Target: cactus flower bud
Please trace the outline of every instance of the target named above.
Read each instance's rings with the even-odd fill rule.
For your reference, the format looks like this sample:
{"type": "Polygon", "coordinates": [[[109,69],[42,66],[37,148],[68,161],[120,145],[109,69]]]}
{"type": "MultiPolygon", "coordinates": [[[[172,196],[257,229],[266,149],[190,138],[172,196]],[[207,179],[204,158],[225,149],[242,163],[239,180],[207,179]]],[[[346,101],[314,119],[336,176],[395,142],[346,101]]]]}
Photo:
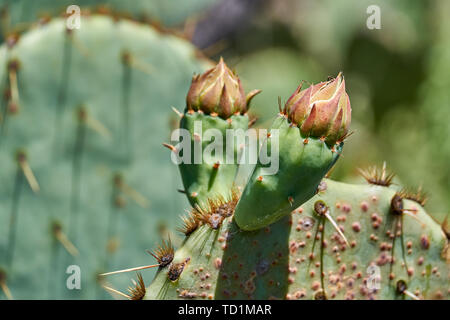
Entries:
{"type": "Polygon", "coordinates": [[[351,109],[349,99],[345,89],[345,82],[341,73],[334,79],[320,83],[303,90],[301,84],[287,102],[284,108],[272,124],[271,131],[278,132],[278,142],[269,135],[266,140],[267,146],[271,145],[278,146],[278,171],[274,174],[266,174],[265,165],[260,162],[256,165],[237,205],[234,216],[237,225],[244,230],[255,230],[266,226],[289,214],[297,207],[314,196],[322,179],[338,159],[342,151],[351,118],[351,109]]]}
{"type": "Polygon", "coordinates": [[[221,194],[227,194],[233,187],[238,167],[238,162],[228,161],[231,157],[238,159],[239,148],[237,144],[237,138],[232,137],[233,141],[227,139],[229,130],[239,132],[245,132],[249,126],[249,117],[247,113],[250,100],[261,90],[253,90],[245,96],[243,87],[237,75],[229,69],[221,57],[217,65],[204,73],[193,77],[191,86],[186,98],[186,107],[180,121],[180,130],[189,133],[190,140],[184,138],[177,146],[166,145],[177,155],[181,155],[179,165],[185,192],[192,206],[204,203],[214,196],[221,194]],[[213,154],[209,152],[211,146],[206,132],[212,128],[216,134],[221,133],[220,138],[214,135],[214,142],[221,142],[217,148],[221,148],[221,153],[215,149],[213,154]],[[235,146],[230,148],[231,142],[235,146]]]}
{"type": "Polygon", "coordinates": [[[287,113],[290,121],[299,126],[301,133],[306,136],[324,138],[328,145],[332,145],[343,138],[347,134],[351,119],[351,108],[348,95],[345,90],[345,80],[340,72],[336,78],[326,82],[321,82],[306,89],[302,90],[302,83],[297,89],[291,97],[287,101],[285,107],[285,113],[287,113]]]}
{"type": "Polygon", "coordinates": [[[237,75],[231,70],[227,66],[221,57],[219,64],[200,75],[195,75],[192,80],[191,86],[187,95],[186,101],[188,110],[192,110],[196,111],[200,110],[207,114],[216,114],[225,119],[236,113],[242,114],[248,111],[250,100],[261,90],[255,90],[251,92],[246,96],[243,89],[241,82],[237,75]]]}

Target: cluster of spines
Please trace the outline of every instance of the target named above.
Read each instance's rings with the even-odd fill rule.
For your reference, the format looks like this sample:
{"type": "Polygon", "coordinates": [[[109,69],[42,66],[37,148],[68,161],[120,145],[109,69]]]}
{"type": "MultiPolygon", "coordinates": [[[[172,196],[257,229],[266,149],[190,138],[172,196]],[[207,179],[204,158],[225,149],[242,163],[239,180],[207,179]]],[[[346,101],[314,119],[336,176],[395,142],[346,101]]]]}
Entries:
{"type": "MultiPolygon", "coordinates": [[[[387,171],[386,165],[385,161],[381,169],[376,166],[369,167],[368,169],[358,169],[359,172],[364,179],[370,184],[382,186],[387,187],[391,186],[395,177],[395,173],[387,171]]],[[[424,192],[421,186],[416,189],[406,187],[401,189],[397,194],[398,199],[406,199],[414,201],[424,207],[428,200],[428,193],[424,192]]]]}
{"type": "Polygon", "coordinates": [[[100,276],[104,276],[122,273],[141,270],[157,267],[161,267],[162,268],[167,266],[171,264],[174,258],[174,249],[171,242],[169,237],[168,241],[163,240],[161,245],[160,245],[153,251],[146,251],[156,259],[158,263],[156,264],[144,266],[130,268],[128,269],[124,269],[116,271],[108,272],[100,274],[100,276]]]}
{"type": "MultiPolygon", "coordinates": [[[[218,229],[225,218],[232,216],[239,198],[239,193],[237,189],[233,188],[228,199],[222,196],[218,196],[213,199],[209,199],[205,205],[198,205],[189,212],[187,217],[182,217],[183,221],[183,226],[178,230],[188,236],[197,229],[200,225],[207,225],[213,229],[218,229]]],[[[189,257],[184,259],[180,262],[174,262],[174,249],[170,240],[167,241],[163,240],[161,245],[152,252],[147,252],[157,260],[158,264],[131,268],[100,274],[100,276],[104,276],[147,269],[156,267],[163,268],[168,267],[167,278],[171,281],[177,281],[186,266],[190,261],[189,257]]],[[[130,293],[129,297],[139,296],[141,292],[139,283],[133,288],[129,289],[130,293]]],[[[120,294],[117,290],[104,286],[108,290],[120,294]]]]}
{"type": "Polygon", "coordinates": [[[388,187],[392,184],[395,174],[392,172],[388,172],[386,168],[386,163],[384,162],[382,167],[380,170],[377,166],[373,166],[366,169],[360,169],[358,170],[362,177],[370,184],[378,185],[388,187]]]}
{"type": "Polygon", "coordinates": [[[197,204],[192,210],[187,213],[187,216],[182,216],[182,221],[183,225],[178,230],[188,236],[197,229],[200,225],[207,225],[213,229],[218,229],[225,218],[232,216],[235,208],[239,199],[239,192],[236,188],[232,188],[229,199],[219,195],[214,198],[209,198],[205,204],[197,204]]]}
{"type": "MultiPolygon", "coordinates": [[[[158,263],[157,264],[137,267],[99,274],[99,277],[102,277],[115,274],[138,271],[157,267],[162,268],[169,266],[168,277],[171,279],[178,278],[184,268],[184,265],[189,261],[184,261],[184,263],[173,263],[174,255],[174,249],[170,237],[167,241],[163,240],[161,245],[160,245],[153,251],[147,251],[150,255],[154,257],[158,263]]],[[[133,285],[127,288],[128,294],[126,294],[107,285],[103,285],[104,289],[110,292],[126,298],[130,300],[142,300],[146,294],[146,287],[143,279],[141,273],[137,272],[137,282],[132,280],[133,285]]],[[[104,282],[103,277],[98,281],[104,282]]]]}
{"type": "Polygon", "coordinates": [[[157,261],[159,265],[159,267],[164,267],[170,264],[172,261],[174,257],[174,249],[171,242],[170,237],[168,241],[163,240],[162,243],[154,252],[148,251],[148,253],[154,257],[157,261]]]}
{"type": "Polygon", "coordinates": [[[109,286],[103,284],[103,288],[108,291],[112,293],[125,298],[129,300],[141,300],[145,297],[146,293],[146,287],[141,273],[137,273],[137,280],[136,282],[133,278],[132,281],[132,285],[127,288],[128,294],[126,294],[109,286]]]}
{"type": "Polygon", "coordinates": [[[418,190],[414,190],[410,188],[403,188],[399,193],[399,194],[402,198],[414,201],[421,205],[424,208],[428,200],[428,194],[422,190],[422,186],[416,189],[418,190]]]}

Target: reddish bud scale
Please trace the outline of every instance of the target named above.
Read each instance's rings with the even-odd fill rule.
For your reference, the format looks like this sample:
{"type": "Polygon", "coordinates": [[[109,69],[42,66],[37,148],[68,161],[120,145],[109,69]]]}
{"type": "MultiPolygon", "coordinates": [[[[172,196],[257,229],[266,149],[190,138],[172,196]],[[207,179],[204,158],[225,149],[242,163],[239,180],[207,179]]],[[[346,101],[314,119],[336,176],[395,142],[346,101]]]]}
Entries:
{"type": "Polygon", "coordinates": [[[232,114],[243,114],[248,111],[250,100],[261,90],[253,90],[246,96],[240,80],[236,74],[228,68],[222,58],[215,67],[210,69],[203,74],[194,76],[186,99],[187,109],[196,111],[201,110],[207,114],[217,115],[225,119],[229,118],[232,114]]]}
{"type": "Polygon", "coordinates": [[[300,128],[302,134],[306,136],[324,138],[327,144],[331,146],[342,140],[347,134],[351,119],[351,108],[349,98],[345,90],[345,82],[341,72],[336,78],[327,82],[321,82],[306,89],[302,90],[303,83],[299,86],[291,97],[287,101],[285,107],[285,111],[288,115],[289,120],[300,128]]]}

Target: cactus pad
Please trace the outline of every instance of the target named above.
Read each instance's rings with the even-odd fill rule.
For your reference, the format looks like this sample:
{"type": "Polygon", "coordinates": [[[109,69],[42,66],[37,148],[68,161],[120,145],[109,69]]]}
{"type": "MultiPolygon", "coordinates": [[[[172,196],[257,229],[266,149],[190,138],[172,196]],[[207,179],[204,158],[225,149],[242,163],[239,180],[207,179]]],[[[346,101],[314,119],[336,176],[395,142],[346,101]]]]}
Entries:
{"type": "Polygon", "coordinates": [[[251,232],[239,230],[231,217],[224,218],[220,228],[214,229],[205,224],[189,235],[185,242],[175,253],[174,264],[183,264],[183,271],[171,275],[171,266],[161,268],[153,282],[147,289],[146,299],[412,299],[449,299],[449,241],[441,228],[418,203],[405,199],[392,188],[376,185],[351,185],[324,179],[321,184],[319,193],[288,216],[265,228],[251,232]],[[336,223],[341,232],[337,231],[331,220],[336,223]]]}
{"type": "MultiPolygon", "coordinates": [[[[171,123],[177,118],[169,106],[182,104],[193,72],[203,71],[207,65],[206,61],[198,58],[194,47],[177,37],[162,34],[151,27],[130,21],[95,15],[84,17],[82,28],[68,32],[63,19],[55,19],[23,34],[16,44],[6,44],[0,47],[0,89],[3,95],[1,100],[0,147],[1,178],[0,195],[0,267],[4,272],[7,284],[14,298],[81,298],[108,297],[98,283],[97,274],[106,269],[122,267],[130,263],[142,264],[154,259],[150,256],[136,260],[145,249],[152,249],[157,243],[158,230],[169,224],[188,203],[174,191],[181,186],[181,181],[172,170],[172,165],[160,143],[169,137],[171,123]],[[65,269],[70,265],[79,265],[81,272],[81,290],[67,290],[65,269]],[[164,185],[158,182],[162,176],[166,177],[164,185]]],[[[111,279],[114,286],[128,284],[129,280],[117,278],[111,279]]]]}

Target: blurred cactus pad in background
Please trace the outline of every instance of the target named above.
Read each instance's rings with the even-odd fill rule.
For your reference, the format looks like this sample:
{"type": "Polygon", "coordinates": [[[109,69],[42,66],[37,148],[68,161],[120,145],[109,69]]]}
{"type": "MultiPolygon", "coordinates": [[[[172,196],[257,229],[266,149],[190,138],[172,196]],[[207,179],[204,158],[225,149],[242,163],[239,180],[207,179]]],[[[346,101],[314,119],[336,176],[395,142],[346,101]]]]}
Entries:
{"type": "MultiPolygon", "coordinates": [[[[194,298],[369,299],[449,298],[450,143],[450,45],[449,0],[407,0],[132,0],[0,0],[0,299],[119,299],[121,294],[105,287],[125,291],[135,273],[112,276],[98,276],[105,272],[157,263],[158,268],[145,269],[132,287],[127,298],[176,299],[194,298]],[[193,120],[200,120],[205,128],[282,128],[286,130],[285,150],[306,151],[314,161],[313,146],[331,156],[307,164],[286,153],[291,165],[279,174],[262,180],[258,168],[241,170],[239,189],[235,188],[237,165],[212,164],[176,166],[162,143],[170,141],[173,130],[179,127],[193,131],[193,120]],[[342,140],[332,135],[329,125],[320,135],[302,129],[303,118],[293,124],[290,106],[312,85],[336,76],[341,70],[345,75],[345,91],[351,99],[352,127],[346,125],[342,140]],[[212,60],[223,63],[211,81],[220,94],[211,106],[206,104],[208,87],[201,87],[200,97],[187,97],[191,82],[213,66],[212,60]],[[360,288],[366,284],[366,268],[373,263],[381,267],[382,290],[375,293],[360,288]],[[68,290],[66,268],[71,265],[81,266],[81,290],[68,290]],[[368,6],[379,6],[381,29],[367,28],[368,6]],[[74,4],[81,8],[81,29],[67,30],[67,19],[76,12],[67,8],[74,4]],[[303,185],[294,179],[302,171],[309,182],[303,185]],[[259,230],[245,231],[244,221],[256,224],[259,230]],[[227,110],[218,108],[228,98],[227,110]],[[256,204],[261,210],[249,210],[256,204]]],[[[334,113],[330,125],[346,119],[334,113]]]]}
{"type": "Polygon", "coordinates": [[[197,58],[195,48],[185,41],[174,36],[161,34],[152,27],[124,20],[117,21],[107,16],[83,16],[83,26],[80,30],[67,31],[64,19],[54,19],[23,34],[12,43],[4,44],[0,50],[0,65],[2,100],[0,151],[1,164],[1,256],[0,264],[14,298],[89,298],[104,297],[103,289],[98,290],[96,274],[105,269],[128,263],[142,263],[150,257],[139,258],[141,253],[155,245],[161,233],[158,229],[173,224],[173,220],[189,203],[176,195],[180,180],[160,143],[170,136],[171,117],[177,117],[169,107],[183,105],[193,71],[202,71],[207,64],[207,60],[197,58]],[[80,265],[83,274],[82,289],[70,291],[65,288],[65,268],[70,264],[80,265]]]}
{"type": "Polygon", "coordinates": [[[178,0],[135,0],[131,1],[113,0],[77,0],[73,1],[67,0],[0,0],[0,6],[2,17],[2,28],[9,28],[16,29],[17,31],[38,20],[66,13],[66,9],[72,5],[77,5],[84,11],[100,11],[112,13],[123,16],[132,17],[144,21],[152,21],[160,23],[166,26],[173,26],[184,22],[188,17],[196,15],[203,11],[205,7],[215,2],[215,0],[190,0],[186,1],[178,0]]]}

